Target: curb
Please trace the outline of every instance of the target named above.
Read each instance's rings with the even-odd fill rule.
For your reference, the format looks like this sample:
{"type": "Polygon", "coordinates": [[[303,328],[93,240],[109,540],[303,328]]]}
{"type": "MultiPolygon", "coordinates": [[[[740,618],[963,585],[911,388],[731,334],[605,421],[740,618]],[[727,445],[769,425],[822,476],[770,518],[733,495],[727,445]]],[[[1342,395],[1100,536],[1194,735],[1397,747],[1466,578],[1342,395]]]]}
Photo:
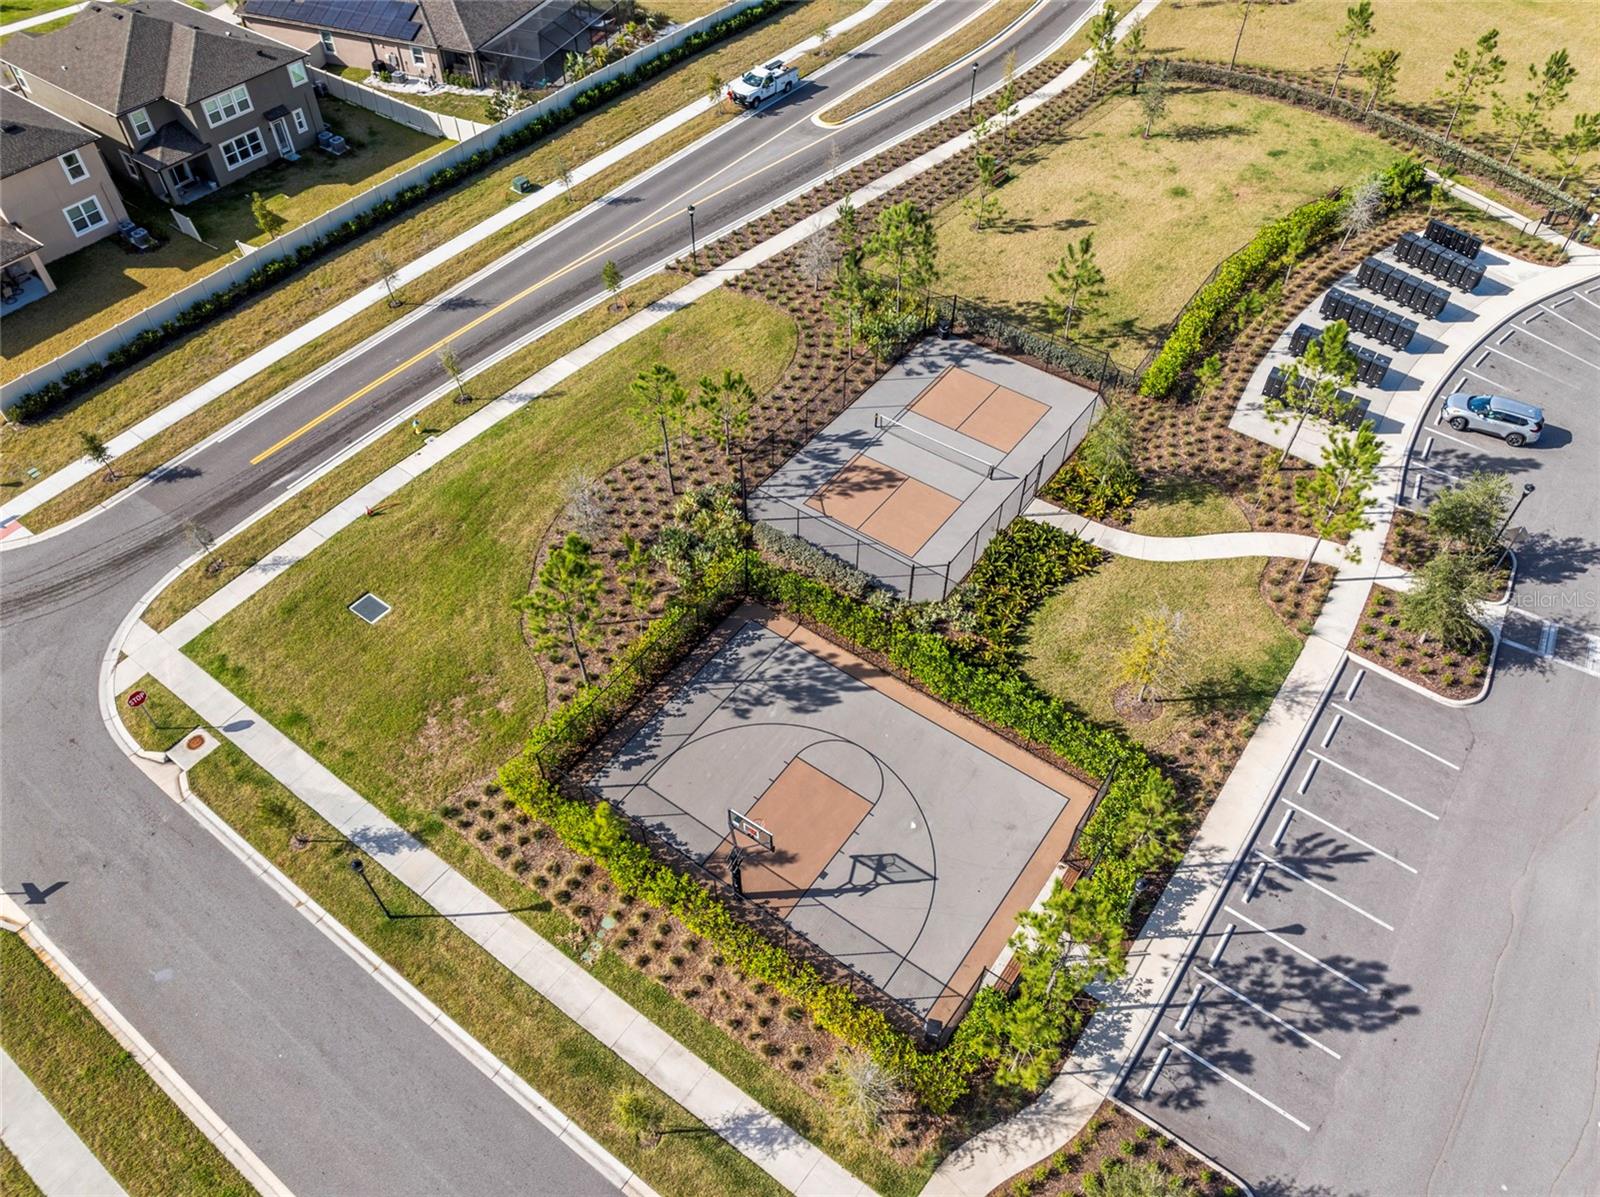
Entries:
{"type": "Polygon", "coordinates": [[[21,939],[57,974],[72,992],[172,1101],[260,1193],[273,1197],[292,1197],[292,1192],[253,1152],[89,980],[34,921],[8,896],[0,897],[0,922],[14,929],[21,939]]]}

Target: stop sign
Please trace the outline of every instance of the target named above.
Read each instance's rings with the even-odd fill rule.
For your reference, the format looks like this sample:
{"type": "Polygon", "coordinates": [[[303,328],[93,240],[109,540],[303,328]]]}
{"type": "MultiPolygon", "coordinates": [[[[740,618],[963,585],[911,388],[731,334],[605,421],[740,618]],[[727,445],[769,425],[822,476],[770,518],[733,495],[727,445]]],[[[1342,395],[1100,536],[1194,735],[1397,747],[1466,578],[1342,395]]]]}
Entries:
{"type": "Polygon", "coordinates": [[[129,695],[126,701],[129,708],[136,708],[144,704],[148,696],[146,691],[140,690],[136,690],[129,695]]]}

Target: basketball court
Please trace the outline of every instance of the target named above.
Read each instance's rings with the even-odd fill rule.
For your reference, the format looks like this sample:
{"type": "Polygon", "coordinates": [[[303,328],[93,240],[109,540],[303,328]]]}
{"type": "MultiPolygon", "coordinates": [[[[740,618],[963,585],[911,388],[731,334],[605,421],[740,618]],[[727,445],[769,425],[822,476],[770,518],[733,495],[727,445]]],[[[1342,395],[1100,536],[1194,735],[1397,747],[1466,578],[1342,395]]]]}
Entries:
{"type": "Polygon", "coordinates": [[[751,515],[828,550],[909,598],[940,598],[963,577],[994,533],[1017,516],[1081,438],[1098,406],[1093,392],[967,341],[925,339],[756,491],[750,500],[751,515]]]}
{"type": "Polygon", "coordinates": [[[946,1021],[1005,946],[1016,920],[1046,885],[1093,796],[1093,788],[851,654],[761,607],[747,604],[713,633],[713,654],[698,667],[683,665],[668,703],[640,726],[624,729],[614,754],[587,766],[590,787],[728,882],[736,864],[745,899],[762,903],[799,933],[923,1017],[946,1021]]]}

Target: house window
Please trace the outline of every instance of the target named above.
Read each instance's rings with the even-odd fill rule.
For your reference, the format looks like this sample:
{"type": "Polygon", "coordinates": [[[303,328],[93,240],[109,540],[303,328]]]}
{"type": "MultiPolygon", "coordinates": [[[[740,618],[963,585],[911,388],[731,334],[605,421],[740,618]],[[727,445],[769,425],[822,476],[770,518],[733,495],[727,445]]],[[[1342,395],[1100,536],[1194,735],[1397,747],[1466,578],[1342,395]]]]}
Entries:
{"type": "Polygon", "coordinates": [[[292,85],[297,86],[304,85],[308,79],[305,64],[297,60],[289,64],[287,69],[292,85]]]}
{"type": "Polygon", "coordinates": [[[308,123],[306,118],[302,109],[296,108],[292,113],[296,131],[301,134],[305,134],[308,130],[308,123]]]}
{"type": "Polygon", "coordinates": [[[89,171],[78,151],[69,151],[68,153],[61,155],[59,159],[69,181],[75,183],[87,178],[89,171]]]}
{"type": "Polygon", "coordinates": [[[334,38],[331,32],[326,31],[322,31],[320,36],[322,48],[326,55],[337,55],[334,38]]]}
{"type": "Polygon", "coordinates": [[[63,214],[78,237],[106,223],[106,219],[95,197],[90,197],[78,203],[63,209],[63,214]]]}
{"type": "Polygon", "coordinates": [[[247,89],[243,84],[239,86],[203,101],[202,106],[209,126],[215,127],[251,111],[253,107],[247,89]]]}
{"type": "Polygon", "coordinates": [[[141,108],[128,113],[127,119],[136,139],[141,141],[153,134],[153,125],[145,109],[141,108]]]}
{"type": "Polygon", "coordinates": [[[143,181],[137,162],[130,154],[125,151],[121,151],[121,157],[125,170],[137,180],[143,181]]]}
{"type": "Polygon", "coordinates": [[[221,144],[220,149],[227,167],[231,171],[265,154],[266,148],[259,129],[251,129],[244,134],[221,144]]]}

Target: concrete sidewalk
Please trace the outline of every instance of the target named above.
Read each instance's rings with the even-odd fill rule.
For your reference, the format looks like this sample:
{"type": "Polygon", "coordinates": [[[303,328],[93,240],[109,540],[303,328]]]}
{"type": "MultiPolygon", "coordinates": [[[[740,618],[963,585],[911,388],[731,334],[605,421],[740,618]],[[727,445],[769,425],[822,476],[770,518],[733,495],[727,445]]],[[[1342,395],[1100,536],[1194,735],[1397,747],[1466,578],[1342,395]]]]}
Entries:
{"type": "MultiPolygon", "coordinates": [[[[249,379],[294,354],[388,296],[388,288],[380,280],[106,441],[114,460],[175,425],[249,379]]],[[[712,110],[718,102],[703,96],[573,168],[569,188],[555,182],[517,201],[422,256],[398,266],[392,285],[399,289],[491,237],[696,118],[712,110]]],[[[587,205],[427,302],[267,400],[271,404],[288,397],[400,329],[426,311],[466,291],[479,278],[502,267],[506,260],[555,235],[582,215],[587,205]]],[[[20,519],[103,468],[85,457],[62,467],[8,500],[0,510],[0,526],[20,519]]],[[[875,17],[892,0],[875,0],[828,29],[831,38],[875,17]]],[[[667,167],[682,154],[731,125],[729,121],[641,174],[641,178],[667,167]]],[[[784,57],[795,57],[820,43],[815,35],[788,49],[784,57]]],[[[27,535],[25,527],[11,534],[19,538],[27,535]]]]}
{"type": "Polygon", "coordinates": [[[1340,545],[1301,534],[1269,532],[1220,533],[1181,537],[1155,537],[1114,528],[1065,510],[1043,499],[1036,499],[1023,513],[1030,518],[1065,530],[1117,556],[1160,562],[1178,562],[1262,556],[1303,559],[1314,552],[1315,561],[1336,567],[1348,564],[1340,545]]]}
{"type": "Polygon", "coordinates": [[[9,23],[0,26],[0,38],[73,15],[87,7],[88,0],[81,0],[81,2],[70,4],[9,23]]]}
{"type": "Polygon", "coordinates": [[[91,1194],[101,1197],[126,1197],[122,1188],[10,1056],[0,1050],[0,1139],[47,1197],[80,1197],[91,1194]]]}

